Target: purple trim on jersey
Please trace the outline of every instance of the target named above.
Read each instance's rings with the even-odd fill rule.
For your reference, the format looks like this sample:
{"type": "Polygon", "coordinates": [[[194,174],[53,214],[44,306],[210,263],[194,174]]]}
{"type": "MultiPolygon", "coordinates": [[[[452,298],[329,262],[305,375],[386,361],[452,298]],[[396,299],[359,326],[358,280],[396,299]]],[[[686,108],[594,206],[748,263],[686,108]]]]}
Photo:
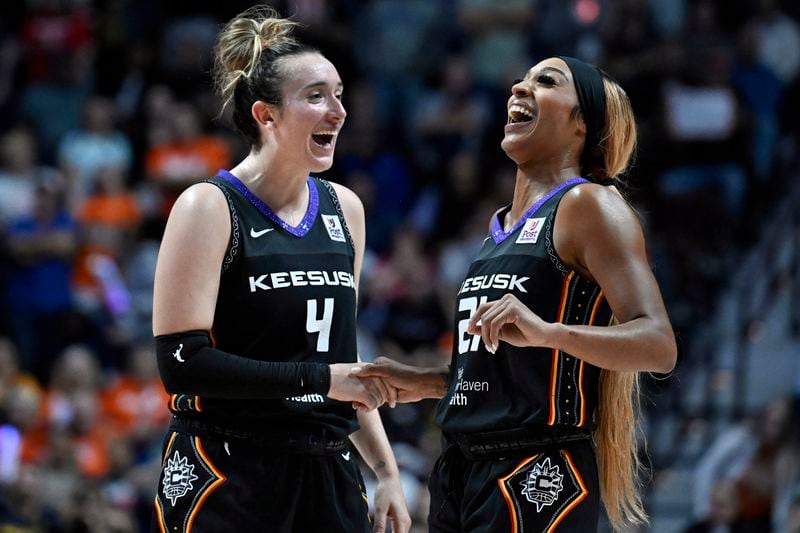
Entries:
{"type": "Polygon", "coordinates": [[[290,225],[277,216],[269,206],[248,189],[246,185],[238,179],[235,175],[224,169],[220,169],[216,175],[218,177],[232,186],[247,198],[260,212],[286,231],[291,234],[297,237],[303,237],[309,232],[313,223],[317,216],[319,209],[319,195],[316,185],[310,176],[307,178],[307,182],[309,191],[309,204],[304,217],[296,227],[290,225]]]}
{"type": "Polygon", "coordinates": [[[525,223],[528,218],[532,217],[543,204],[556,194],[565,188],[575,184],[584,183],[590,181],[580,177],[575,177],[559,185],[547,193],[533,204],[522,216],[510,231],[504,232],[498,216],[493,216],[491,227],[491,236],[496,244],[500,244],[509,236],[516,231],[525,223]]]}

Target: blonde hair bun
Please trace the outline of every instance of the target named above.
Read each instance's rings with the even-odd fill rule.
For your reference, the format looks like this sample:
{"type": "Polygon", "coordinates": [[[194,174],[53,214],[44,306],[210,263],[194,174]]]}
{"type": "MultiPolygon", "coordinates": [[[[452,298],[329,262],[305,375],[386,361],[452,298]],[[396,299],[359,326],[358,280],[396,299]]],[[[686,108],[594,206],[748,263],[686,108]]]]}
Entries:
{"type": "Polygon", "coordinates": [[[263,51],[267,50],[280,54],[282,49],[298,44],[292,34],[297,23],[280,17],[277,11],[269,6],[261,5],[252,7],[238,15],[224,26],[218,37],[215,47],[215,58],[214,76],[216,89],[225,101],[223,108],[229,103],[238,84],[244,79],[250,79],[258,67],[263,51]]]}

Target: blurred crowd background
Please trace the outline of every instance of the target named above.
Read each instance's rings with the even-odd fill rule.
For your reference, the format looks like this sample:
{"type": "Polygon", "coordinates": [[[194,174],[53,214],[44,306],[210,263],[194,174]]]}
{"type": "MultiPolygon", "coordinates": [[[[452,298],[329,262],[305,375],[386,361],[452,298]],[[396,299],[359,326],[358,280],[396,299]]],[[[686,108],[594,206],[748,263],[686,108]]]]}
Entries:
{"type": "MultiPolygon", "coordinates": [[[[450,359],[453,296],[487,231],[490,214],[511,200],[516,169],[499,148],[511,83],[539,60],[555,54],[574,55],[602,66],[627,89],[638,119],[640,146],[624,191],[639,213],[647,234],[650,259],[663,291],[679,343],[679,365],[671,375],[645,377],[642,434],[648,438],[647,502],[653,531],[800,532],[800,180],[800,3],[790,0],[284,0],[271,4],[303,24],[300,39],[319,47],[340,70],[349,120],[338,143],[334,167],[323,176],[355,189],[366,206],[368,248],[361,281],[359,343],[362,359],[385,355],[413,364],[434,365],[450,359]]],[[[172,202],[184,188],[238,162],[248,149],[232,131],[210,84],[211,48],[220,25],[252,3],[240,1],[80,0],[20,0],[0,5],[0,532],[138,532],[148,528],[168,410],[157,372],[150,326],[153,276],[160,236],[172,202]]],[[[439,449],[438,430],[431,424],[432,402],[381,410],[402,471],[416,532],[425,531],[426,476],[439,449]]]]}

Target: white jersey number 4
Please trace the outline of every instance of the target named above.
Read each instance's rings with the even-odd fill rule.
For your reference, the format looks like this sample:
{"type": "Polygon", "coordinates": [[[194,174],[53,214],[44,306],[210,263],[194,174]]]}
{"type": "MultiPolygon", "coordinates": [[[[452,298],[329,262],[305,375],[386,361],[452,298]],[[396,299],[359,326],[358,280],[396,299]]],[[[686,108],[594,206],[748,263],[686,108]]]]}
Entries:
{"type": "Polygon", "coordinates": [[[308,333],[319,333],[316,349],[319,352],[325,352],[329,351],[329,344],[330,332],[334,306],[334,298],[324,298],[324,304],[323,315],[321,319],[318,319],[317,303],[317,299],[311,299],[307,301],[307,314],[306,329],[308,333]]]}

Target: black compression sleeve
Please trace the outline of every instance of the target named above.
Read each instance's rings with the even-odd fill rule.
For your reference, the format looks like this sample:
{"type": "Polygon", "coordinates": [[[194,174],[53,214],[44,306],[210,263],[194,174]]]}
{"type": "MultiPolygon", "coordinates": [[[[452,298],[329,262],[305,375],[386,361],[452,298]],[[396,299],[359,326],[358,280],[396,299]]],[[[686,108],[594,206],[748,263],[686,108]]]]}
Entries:
{"type": "Polygon", "coordinates": [[[307,362],[265,362],[227,353],[212,347],[208,331],[195,330],[173,334],[156,336],[156,351],[159,371],[167,392],[171,394],[190,394],[215,398],[238,399],[275,399],[314,393],[327,395],[330,385],[330,372],[328,364],[307,362]]]}

